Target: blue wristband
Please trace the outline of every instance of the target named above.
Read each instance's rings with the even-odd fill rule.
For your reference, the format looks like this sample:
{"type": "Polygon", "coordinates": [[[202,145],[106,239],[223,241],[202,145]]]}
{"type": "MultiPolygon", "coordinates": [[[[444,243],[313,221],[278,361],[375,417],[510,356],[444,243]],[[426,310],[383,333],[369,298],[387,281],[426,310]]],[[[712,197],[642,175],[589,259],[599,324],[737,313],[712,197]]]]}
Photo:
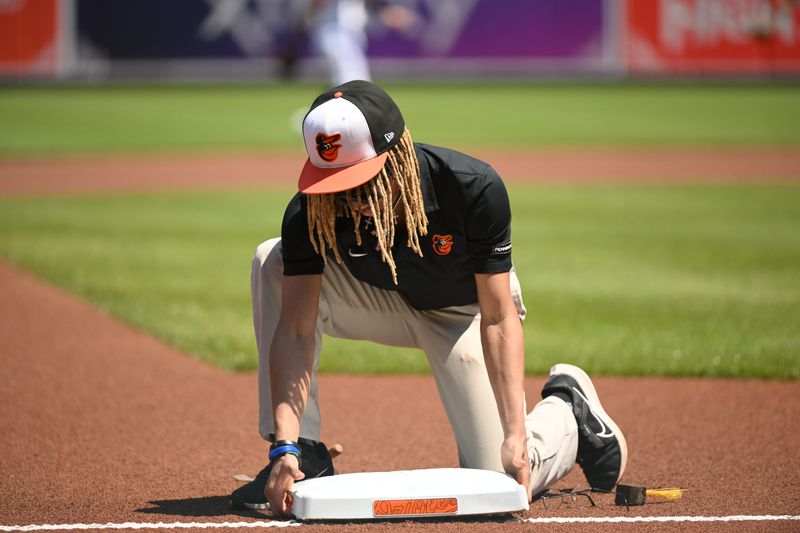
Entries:
{"type": "Polygon", "coordinates": [[[288,454],[293,455],[297,458],[299,463],[301,460],[301,452],[298,446],[294,444],[285,444],[274,448],[270,450],[269,455],[270,462],[278,458],[288,454]]]}

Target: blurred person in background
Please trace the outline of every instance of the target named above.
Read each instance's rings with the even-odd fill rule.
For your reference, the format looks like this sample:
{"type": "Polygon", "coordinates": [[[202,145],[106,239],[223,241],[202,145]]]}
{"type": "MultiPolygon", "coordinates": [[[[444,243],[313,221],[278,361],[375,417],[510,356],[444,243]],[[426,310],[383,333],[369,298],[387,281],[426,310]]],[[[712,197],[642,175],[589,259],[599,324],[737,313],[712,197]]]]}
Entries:
{"type": "Polygon", "coordinates": [[[371,77],[367,55],[367,24],[370,16],[377,16],[383,25],[393,30],[404,31],[414,25],[416,15],[409,9],[397,3],[385,0],[376,1],[354,0],[294,0],[289,5],[289,27],[279,54],[282,61],[282,73],[285,78],[293,77],[295,65],[301,54],[305,42],[309,41],[314,52],[325,59],[329,70],[329,78],[333,86],[353,80],[371,81],[371,77]]]}
{"type": "Polygon", "coordinates": [[[309,15],[312,21],[312,44],[317,53],[325,58],[329,66],[332,85],[339,85],[348,81],[360,79],[371,80],[366,52],[367,39],[366,35],[367,9],[364,0],[312,0],[309,15]]]}

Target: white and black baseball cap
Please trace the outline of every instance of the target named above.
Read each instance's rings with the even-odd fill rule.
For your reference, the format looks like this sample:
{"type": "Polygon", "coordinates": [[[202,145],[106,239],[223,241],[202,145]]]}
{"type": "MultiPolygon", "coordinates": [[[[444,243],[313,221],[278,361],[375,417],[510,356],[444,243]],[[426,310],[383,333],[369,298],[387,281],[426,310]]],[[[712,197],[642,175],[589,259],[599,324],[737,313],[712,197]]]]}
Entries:
{"type": "Polygon", "coordinates": [[[301,172],[298,184],[299,191],[308,194],[333,193],[351,189],[369,181],[380,172],[388,156],[388,151],[398,143],[405,129],[404,119],[398,107],[389,95],[377,85],[366,81],[356,80],[335,87],[318,96],[303,120],[303,133],[308,159],[301,172]]]}

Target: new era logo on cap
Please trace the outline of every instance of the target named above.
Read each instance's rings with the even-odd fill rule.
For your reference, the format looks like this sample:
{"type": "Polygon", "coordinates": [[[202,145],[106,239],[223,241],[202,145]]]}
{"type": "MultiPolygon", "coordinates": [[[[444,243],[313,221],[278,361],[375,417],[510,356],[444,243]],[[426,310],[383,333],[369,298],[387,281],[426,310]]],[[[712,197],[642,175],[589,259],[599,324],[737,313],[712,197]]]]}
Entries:
{"type": "Polygon", "coordinates": [[[360,185],[372,178],[380,171],[386,158],[386,154],[400,139],[398,132],[402,133],[405,128],[403,117],[391,97],[376,85],[365,81],[352,81],[334,88],[319,96],[312,105],[303,122],[303,133],[306,150],[309,158],[300,176],[299,190],[310,194],[336,192],[360,185]]]}

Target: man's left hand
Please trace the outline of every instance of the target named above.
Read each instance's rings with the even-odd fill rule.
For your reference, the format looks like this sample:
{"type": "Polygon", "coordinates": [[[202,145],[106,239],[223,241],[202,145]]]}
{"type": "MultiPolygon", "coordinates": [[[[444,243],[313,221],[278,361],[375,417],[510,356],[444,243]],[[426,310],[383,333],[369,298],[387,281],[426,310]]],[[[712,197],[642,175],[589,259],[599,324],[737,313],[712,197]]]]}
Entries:
{"type": "Polygon", "coordinates": [[[522,436],[510,437],[506,438],[501,447],[501,459],[505,472],[513,477],[517,482],[525,487],[528,497],[529,503],[532,498],[530,482],[531,472],[527,446],[527,437],[523,434],[522,436]]]}

